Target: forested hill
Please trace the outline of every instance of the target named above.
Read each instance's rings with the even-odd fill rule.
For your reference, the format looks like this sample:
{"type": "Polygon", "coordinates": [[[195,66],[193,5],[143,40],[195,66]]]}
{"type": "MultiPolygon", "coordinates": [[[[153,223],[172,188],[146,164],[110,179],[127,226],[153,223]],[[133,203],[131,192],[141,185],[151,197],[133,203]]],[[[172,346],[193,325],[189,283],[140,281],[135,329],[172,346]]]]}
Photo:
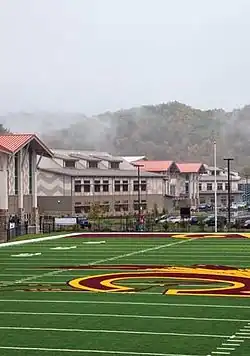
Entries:
{"type": "MultiPolygon", "coordinates": [[[[137,155],[144,154],[153,159],[168,159],[180,161],[200,161],[210,164],[212,163],[212,144],[215,137],[217,140],[219,163],[222,163],[223,157],[235,157],[234,168],[249,166],[250,148],[249,132],[250,128],[250,106],[228,112],[221,109],[207,110],[201,110],[176,102],[151,106],[145,106],[101,114],[97,116],[87,117],[83,114],[63,113],[62,120],[66,128],[50,131],[55,126],[55,122],[60,122],[60,114],[47,114],[39,120],[40,126],[42,121],[47,122],[46,128],[42,137],[51,148],[94,149],[104,151],[119,155],[137,155]],[[47,123],[52,120],[51,125],[47,123]]],[[[36,115],[29,114],[29,118],[35,124],[36,115]]],[[[4,126],[8,127],[8,122],[6,118],[4,126]]],[[[22,121],[24,126],[26,121],[22,121]]]]}

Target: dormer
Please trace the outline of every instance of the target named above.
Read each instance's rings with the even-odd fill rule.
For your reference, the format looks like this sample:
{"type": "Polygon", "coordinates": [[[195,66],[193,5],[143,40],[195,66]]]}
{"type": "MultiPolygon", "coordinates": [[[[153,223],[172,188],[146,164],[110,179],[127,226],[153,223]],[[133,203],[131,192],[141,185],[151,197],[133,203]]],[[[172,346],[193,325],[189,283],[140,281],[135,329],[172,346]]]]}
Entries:
{"type": "Polygon", "coordinates": [[[63,162],[63,166],[66,168],[76,168],[76,160],[65,159],[63,162]]]}
{"type": "Polygon", "coordinates": [[[101,156],[93,155],[94,158],[101,160],[99,161],[104,161],[108,162],[108,168],[111,169],[116,170],[120,169],[120,165],[123,161],[119,158],[106,155],[101,156]]]}
{"type": "Polygon", "coordinates": [[[79,160],[76,158],[74,158],[66,154],[62,154],[55,152],[57,153],[54,153],[53,157],[57,163],[64,167],[65,168],[76,168],[76,162],[79,160]]]}
{"type": "Polygon", "coordinates": [[[78,160],[82,160],[86,162],[86,168],[92,169],[96,169],[99,168],[99,164],[101,161],[102,160],[91,155],[88,155],[80,153],[71,153],[70,156],[74,158],[77,158],[78,160]]]}

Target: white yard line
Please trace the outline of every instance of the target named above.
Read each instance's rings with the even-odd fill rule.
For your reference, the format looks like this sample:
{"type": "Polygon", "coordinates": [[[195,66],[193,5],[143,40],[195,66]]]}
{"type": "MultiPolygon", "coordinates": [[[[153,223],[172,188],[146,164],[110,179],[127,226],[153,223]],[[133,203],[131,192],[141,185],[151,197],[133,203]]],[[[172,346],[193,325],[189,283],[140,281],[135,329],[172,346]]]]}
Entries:
{"type": "MultiPolygon", "coordinates": [[[[0,299],[1,304],[2,303],[50,303],[55,304],[53,303],[72,304],[92,304],[96,305],[100,304],[123,305],[133,305],[156,306],[164,306],[187,307],[202,308],[206,307],[211,308],[221,308],[246,309],[250,309],[250,305],[238,306],[240,305],[227,305],[205,304],[190,304],[182,303],[184,304],[173,303],[161,302],[163,303],[151,302],[136,302],[120,301],[86,300],[56,300],[50,299],[48,300],[44,299],[40,300],[36,299],[0,299]]],[[[133,295],[137,295],[133,293],[133,295]]]]}
{"type": "MultiPolygon", "coordinates": [[[[134,251],[129,253],[124,254],[120,254],[120,255],[108,258],[98,260],[88,263],[89,266],[93,265],[116,260],[127,257],[131,256],[145,253],[149,251],[153,251],[161,249],[167,247],[171,247],[171,246],[183,244],[197,239],[199,238],[193,238],[191,239],[183,240],[166,244],[156,246],[145,249],[142,249],[138,251],[134,251]]],[[[26,282],[40,278],[44,278],[42,277],[57,275],[64,272],[66,270],[63,270],[59,269],[54,271],[48,272],[40,275],[36,275],[18,280],[10,282],[3,284],[0,288],[2,287],[21,283],[26,282]]]]}
{"type": "Polygon", "coordinates": [[[185,354],[175,354],[157,353],[143,352],[121,351],[108,350],[80,349],[76,349],[54,348],[47,348],[33,347],[11,346],[0,346],[0,349],[7,350],[23,350],[30,351],[51,352],[58,352],[79,353],[83,353],[104,354],[120,355],[149,356],[201,356],[203,355],[185,354]]]}
{"type": "Polygon", "coordinates": [[[173,316],[151,315],[144,315],[122,314],[110,314],[88,313],[66,313],[60,312],[62,313],[54,312],[30,312],[26,311],[20,312],[10,311],[6,311],[8,312],[0,312],[0,315],[4,314],[5,315],[27,315],[42,316],[46,315],[55,316],[64,316],[69,317],[73,316],[88,317],[99,317],[118,318],[153,319],[159,319],[182,320],[205,321],[233,322],[240,322],[245,323],[249,321],[248,319],[227,319],[221,318],[223,319],[217,318],[191,317],[173,316]]]}
{"type": "Polygon", "coordinates": [[[169,336],[173,336],[194,337],[217,338],[228,338],[231,336],[230,335],[208,334],[185,333],[162,332],[139,331],[127,330],[117,330],[95,329],[83,329],[61,328],[51,328],[29,327],[9,326],[0,326],[0,330],[15,330],[38,331],[44,331],[59,332],[63,332],[70,333],[68,332],[79,333],[94,333],[101,334],[99,333],[110,334],[125,334],[146,335],[169,336]]]}
{"type": "Polygon", "coordinates": [[[26,244],[31,243],[41,242],[46,241],[59,239],[68,236],[75,236],[83,234],[81,233],[69,233],[71,234],[66,234],[49,236],[45,237],[30,239],[16,241],[3,243],[0,243],[0,248],[8,247],[13,246],[26,244]]]}

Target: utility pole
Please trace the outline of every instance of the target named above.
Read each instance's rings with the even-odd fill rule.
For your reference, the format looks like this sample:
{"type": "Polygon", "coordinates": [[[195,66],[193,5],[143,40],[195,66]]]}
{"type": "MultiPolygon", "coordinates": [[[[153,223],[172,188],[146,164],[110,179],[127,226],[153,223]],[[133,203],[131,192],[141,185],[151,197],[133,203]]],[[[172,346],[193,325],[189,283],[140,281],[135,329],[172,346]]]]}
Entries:
{"type": "Polygon", "coordinates": [[[134,166],[137,167],[137,171],[138,187],[138,225],[140,225],[142,218],[142,214],[141,197],[141,170],[140,170],[143,165],[141,164],[134,163],[134,166]]]}
{"type": "Polygon", "coordinates": [[[230,226],[231,218],[231,187],[230,170],[230,165],[231,161],[235,160],[232,158],[224,158],[224,161],[227,161],[227,176],[228,180],[227,178],[228,184],[228,223],[230,226]]]}
{"type": "Polygon", "coordinates": [[[245,190],[246,202],[248,205],[249,201],[249,196],[248,198],[249,191],[248,187],[249,181],[249,175],[246,174],[245,177],[246,182],[245,186],[245,190]]]}

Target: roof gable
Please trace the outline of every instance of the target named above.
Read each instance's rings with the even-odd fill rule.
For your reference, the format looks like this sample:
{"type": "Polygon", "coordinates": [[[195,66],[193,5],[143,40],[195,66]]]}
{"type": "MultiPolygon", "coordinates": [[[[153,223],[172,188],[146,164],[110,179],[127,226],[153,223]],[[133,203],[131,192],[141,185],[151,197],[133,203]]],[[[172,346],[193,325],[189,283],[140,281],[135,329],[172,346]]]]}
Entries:
{"type": "Polygon", "coordinates": [[[174,169],[178,170],[178,168],[174,162],[172,161],[157,161],[153,160],[149,161],[141,161],[143,160],[135,162],[134,163],[135,166],[139,165],[140,166],[142,170],[150,172],[166,172],[172,169],[174,169]]]}
{"type": "Polygon", "coordinates": [[[35,134],[9,134],[5,135],[0,135],[0,149],[2,149],[6,151],[6,153],[13,154],[19,151],[25,146],[28,144],[32,144],[33,148],[38,154],[43,155],[48,157],[52,157],[53,155],[51,151],[46,146],[35,134]]]}
{"type": "Polygon", "coordinates": [[[201,163],[176,163],[176,164],[179,169],[181,173],[196,173],[200,174],[206,172],[206,170],[203,164],[201,163]]]}

